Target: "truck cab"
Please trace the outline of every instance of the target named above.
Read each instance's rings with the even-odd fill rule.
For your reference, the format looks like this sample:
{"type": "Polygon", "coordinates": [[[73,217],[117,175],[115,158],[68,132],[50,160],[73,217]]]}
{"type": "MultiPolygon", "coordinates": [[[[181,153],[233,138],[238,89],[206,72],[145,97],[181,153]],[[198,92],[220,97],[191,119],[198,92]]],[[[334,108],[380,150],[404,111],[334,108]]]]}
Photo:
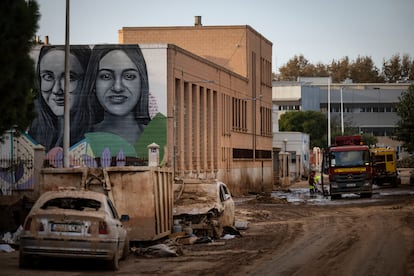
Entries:
{"type": "MultiPolygon", "coordinates": [[[[323,163],[323,172],[329,176],[329,183],[325,186],[329,186],[329,194],[333,200],[334,199],[341,198],[342,194],[354,193],[358,194],[362,197],[372,197],[372,164],[370,156],[370,151],[368,146],[362,144],[362,136],[341,136],[336,138],[335,145],[331,146],[325,151],[323,163]]],[[[328,189],[324,189],[325,183],[323,183],[323,190],[325,191],[328,189]]]]}
{"type": "Polygon", "coordinates": [[[399,185],[401,181],[398,174],[397,170],[397,166],[396,153],[394,149],[390,147],[384,147],[380,148],[371,148],[371,154],[373,162],[373,183],[380,186],[386,183],[390,184],[395,187],[399,185]]]}

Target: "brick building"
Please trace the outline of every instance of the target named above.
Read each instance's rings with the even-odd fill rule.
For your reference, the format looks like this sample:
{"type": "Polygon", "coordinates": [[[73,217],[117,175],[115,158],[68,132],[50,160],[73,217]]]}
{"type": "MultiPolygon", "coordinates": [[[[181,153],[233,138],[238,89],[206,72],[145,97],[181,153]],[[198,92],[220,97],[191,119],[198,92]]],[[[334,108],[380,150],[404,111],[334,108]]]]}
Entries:
{"type": "Polygon", "coordinates": [[[234,194],[268,191],[272,190],[272,84],[271,77],[272,43],[249,26],[202,26],[200,17],[195,17],[195,26],[171,27],[123,27],[119,32],[119,44],[139,44],[144,48],[166,48],[167,137],[166,151],[164,158],[169,166],[173,166],[176,177],[184,179],[191,178],[217,178],[227,183],[234,194]]]}

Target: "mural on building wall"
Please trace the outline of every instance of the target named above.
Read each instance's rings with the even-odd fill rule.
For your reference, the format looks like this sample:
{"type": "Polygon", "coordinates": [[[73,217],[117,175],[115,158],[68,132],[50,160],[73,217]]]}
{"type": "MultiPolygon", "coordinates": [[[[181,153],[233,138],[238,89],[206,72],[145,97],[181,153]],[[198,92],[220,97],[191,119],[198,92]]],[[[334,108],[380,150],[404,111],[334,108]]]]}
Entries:
{"type": "MultiPolygon", "coordinates": [[[[132,45],[72,45],[70,49],[70,74],[69,89],[70,123],[70,166],[101,167],[131,165],[140,165],[142,161],[147,159],[148,145],[154,143],[160,145],[160,159],[162,163],[166,141],[166,105],[167,56],[165,47],[132,45]]],[[[13,130],[3,136],[0,146],[0,194],[9,195],[14,190],[34,189],[34,174],[33,169],[34,147],[39,144],[45,147],[45,164],[54,167],[63,167],[64,106],[65,72],[65,47],[48,45],[32,50],[32,57],[36,63],[37,81],[35,85],[38,92],[35,105],[37,115],[27,133],[13,136],[13,130]]]]}
{"type": "MultiPolygon", "coordinates": [[[[72,166],[104,166],[122,164],[128,159],[145,160],[147,156],[147,145],[156,142],[163,151],[165,146],[166,134],[166,98],[166,49],[145,49],[146,57],[139,45],[76,45],[70,47],[70,81],[69,85],[70,105],[70,158],[72,166]],[[157,92],[151,89],[156,86],[157,92]]],[[[45,147],[48,153],[47,158],[50,166],[57,167],[61,166],[64,126],[64,94],[65,85],[64,46],[52,46],[48,45],[41,48],[36,61],[37,85],[38,95],[36,101],[37,118],[33,122],[28,134],[37,142],[45,147]]]]}

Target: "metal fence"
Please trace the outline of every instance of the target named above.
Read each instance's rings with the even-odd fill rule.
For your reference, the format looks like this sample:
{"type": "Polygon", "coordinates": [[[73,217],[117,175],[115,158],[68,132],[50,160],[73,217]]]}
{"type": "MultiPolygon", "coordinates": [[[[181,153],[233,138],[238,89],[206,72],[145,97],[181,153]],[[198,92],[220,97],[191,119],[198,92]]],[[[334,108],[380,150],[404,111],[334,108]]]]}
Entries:
{"type": "Polygon", "coordinates": [[[32,156],[21,156],[17,158],[11,158],[11,156],[0,156],[0,191],[1,195],[11,195],[13,190],[34,190],[34,177],[33,160],[32,156]]]}

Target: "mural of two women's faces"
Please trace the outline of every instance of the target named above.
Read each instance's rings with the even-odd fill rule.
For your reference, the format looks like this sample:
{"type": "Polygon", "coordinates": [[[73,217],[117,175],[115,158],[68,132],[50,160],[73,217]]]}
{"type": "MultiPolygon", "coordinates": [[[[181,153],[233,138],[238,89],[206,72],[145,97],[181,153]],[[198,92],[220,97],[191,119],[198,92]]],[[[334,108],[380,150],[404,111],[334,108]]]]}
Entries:
{"type": "MultiPolygon", "coordinates": [[[[88,133],[109,133],[130,144],[135,145],[154,114],[154,107],[150,105],[154,102],[149,91],[147,65],[139,45],[98,45],[92,46],[79,45],[70,47],[70,80],[68,85],[70,105],[70,140],[71,146],[83,140],[88,133]]],[[[43,46],[40,51],[36,67],[38,95],[36,101],[37,116],[29,131],[29,135],[37,142],[45,147],[47,151],[53,148],[63,146],[64,125],[65,85],[65,46],[43,46]]]]}

